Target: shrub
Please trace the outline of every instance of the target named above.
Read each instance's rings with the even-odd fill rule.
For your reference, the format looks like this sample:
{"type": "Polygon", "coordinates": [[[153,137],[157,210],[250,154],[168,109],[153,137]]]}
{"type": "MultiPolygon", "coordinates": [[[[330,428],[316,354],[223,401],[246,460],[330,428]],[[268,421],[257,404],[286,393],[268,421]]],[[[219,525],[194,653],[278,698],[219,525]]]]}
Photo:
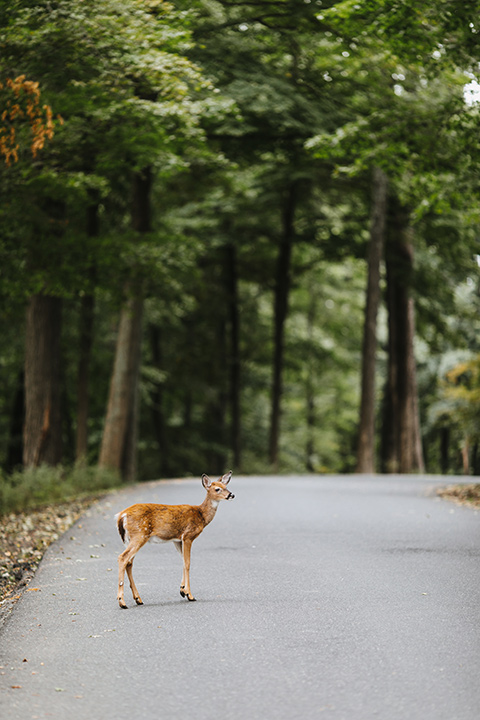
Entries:
{"type": "Polygon", "coordinates": [[[61,466],[52,467],[44,465],[39,467],[16,471],[9,475],[0,474],[0,515],[12,512],[18,512],[72,499],[87,495],[99,494],[120,485],[120,477],[112,471],[101,470],[96,467],[76,465],[71,468],[65,468],[61,466]]]}

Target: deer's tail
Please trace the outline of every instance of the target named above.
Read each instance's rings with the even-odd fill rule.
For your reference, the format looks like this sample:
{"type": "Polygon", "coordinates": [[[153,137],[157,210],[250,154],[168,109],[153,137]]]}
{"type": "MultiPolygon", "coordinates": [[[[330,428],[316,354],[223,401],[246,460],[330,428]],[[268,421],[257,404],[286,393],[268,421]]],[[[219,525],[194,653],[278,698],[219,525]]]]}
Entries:
{"type": "Polygon", "coordinates": [[[126,513],[120,513],[115,516],[118,531],[120,535],[121,539],[124,544],[128,544],[128,534],[125,523],[126,519],[126,513]]]}

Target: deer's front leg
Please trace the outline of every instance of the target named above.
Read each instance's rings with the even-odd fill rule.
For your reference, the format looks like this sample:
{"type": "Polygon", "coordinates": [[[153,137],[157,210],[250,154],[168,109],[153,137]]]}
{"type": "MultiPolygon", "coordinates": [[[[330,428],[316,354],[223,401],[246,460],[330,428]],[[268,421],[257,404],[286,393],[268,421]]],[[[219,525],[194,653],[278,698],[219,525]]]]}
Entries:
{"type": "Polygon", "coordinates": [[[190,560],[192,540],[184,539],[182,543],[183,569],[182,582],[180,590],[181,597],[186,597],[190,601],[195,601],[195,597],[191,594],[190,585],[189,573],[190,569],[190,560]]]}

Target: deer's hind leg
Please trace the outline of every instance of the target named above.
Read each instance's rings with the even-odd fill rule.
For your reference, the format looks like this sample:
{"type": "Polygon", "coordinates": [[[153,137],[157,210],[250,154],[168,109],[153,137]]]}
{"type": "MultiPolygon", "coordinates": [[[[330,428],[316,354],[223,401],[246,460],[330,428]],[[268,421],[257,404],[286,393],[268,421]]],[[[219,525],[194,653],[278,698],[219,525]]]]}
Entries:
{"type": "Polygon", "coordinates": [[[180,589],[180,595],[185,598],[185,581],[186,583],[185,574],[185,566],[183,562],[183,552],[182,541],[174,541],[174,545],[176,549],[182,557],[182,577],[180,589]]]}
{"type": "Polygon", "coordinates": [[[147,541],[143,538],[136,539],[132,538],[127,547],[118,557],[119,574],[118,583],[118,592],[117,599],[121,608],[126,609],[127,607],[124,596],[124,576],[126,570],[132,592],[134,599],[137,604],[143,604],[133,579],[132,567],[134,558],[136,554],[147,541]]]}
{"type": "Polygon", "coordinates": [[[138,591],[134,582],[132,568],[133,570],[133,558],[126,566],[126,570],[130,585],[133,597],[137,605],[143,605],[143,601],[142,601],[138,591]]]}

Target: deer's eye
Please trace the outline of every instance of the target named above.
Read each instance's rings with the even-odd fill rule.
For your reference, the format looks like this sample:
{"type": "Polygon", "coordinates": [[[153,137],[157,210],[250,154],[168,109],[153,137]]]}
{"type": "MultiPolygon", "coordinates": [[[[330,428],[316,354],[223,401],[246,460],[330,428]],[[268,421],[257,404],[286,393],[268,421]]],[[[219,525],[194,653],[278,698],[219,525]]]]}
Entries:
{"type": "Polygon", "coordinates": [[[217,493],[220,492],[220,488],[217,487],[215,490],[217,493]]]}

